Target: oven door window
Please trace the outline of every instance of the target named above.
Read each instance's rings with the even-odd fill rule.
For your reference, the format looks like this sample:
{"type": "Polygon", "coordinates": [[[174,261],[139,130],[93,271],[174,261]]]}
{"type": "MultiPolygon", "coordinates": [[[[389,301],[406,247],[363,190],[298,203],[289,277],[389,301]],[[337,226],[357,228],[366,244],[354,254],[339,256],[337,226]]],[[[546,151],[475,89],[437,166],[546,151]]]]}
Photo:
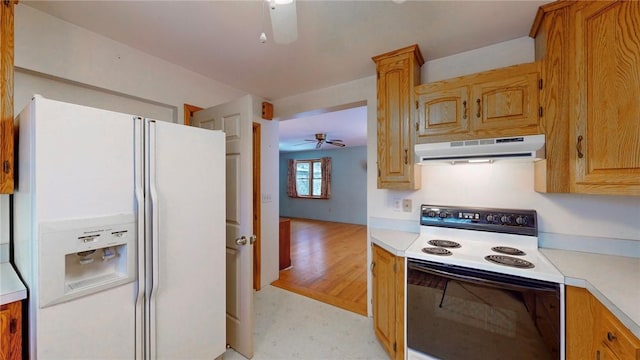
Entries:
{"type": "Polygon", "coordinates": [[[407,277],[407,344],[410,349],[440,359],[560,359],[560,290],[557,284],[494,273],[409,259],[407,277]]]}

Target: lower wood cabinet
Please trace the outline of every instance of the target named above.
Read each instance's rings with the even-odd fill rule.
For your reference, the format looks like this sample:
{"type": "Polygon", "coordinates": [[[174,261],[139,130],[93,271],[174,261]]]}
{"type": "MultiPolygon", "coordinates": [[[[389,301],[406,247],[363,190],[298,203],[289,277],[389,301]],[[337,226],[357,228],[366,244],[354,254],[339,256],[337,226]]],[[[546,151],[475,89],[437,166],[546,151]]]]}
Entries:
{"type": "Polygon", "coordinates": [[[586,289],[582,288],[566,286],[566,360],[607,359],[624,360],[640,360],[640,340],[636,337],[607,309],[586,289]]]}
{"type": "Polygon", "coordinates": [[[372,273],[373,293],[372,297],[373,305],[373,320],[374,332],[384,348],[392,359],[405,359],[404,344],[404,316],[405,258],[396,256],[376,245],[373,244],[371,269],[372,273]]]}
{"type": "Polygon", "coordinates": [[[22,358],[22,319],[21,315],[22,309],[20,300],[4,305],[0,305],[0,360],[16,360],[22,358]]]}

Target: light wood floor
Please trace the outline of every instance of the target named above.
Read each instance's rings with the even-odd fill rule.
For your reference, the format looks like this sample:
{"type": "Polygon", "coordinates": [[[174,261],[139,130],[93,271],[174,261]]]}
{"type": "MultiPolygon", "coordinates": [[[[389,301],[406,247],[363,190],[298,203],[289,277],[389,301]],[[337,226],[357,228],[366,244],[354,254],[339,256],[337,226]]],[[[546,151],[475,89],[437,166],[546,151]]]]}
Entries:
{"type": "Polygon", "coordinates": [[[366,226],[304,219],[291,219],[291,250],[292,268],[280,271],[280,277],[272,285],[366,316],[367,312],[366,298],[367,300],[366,226]]]}

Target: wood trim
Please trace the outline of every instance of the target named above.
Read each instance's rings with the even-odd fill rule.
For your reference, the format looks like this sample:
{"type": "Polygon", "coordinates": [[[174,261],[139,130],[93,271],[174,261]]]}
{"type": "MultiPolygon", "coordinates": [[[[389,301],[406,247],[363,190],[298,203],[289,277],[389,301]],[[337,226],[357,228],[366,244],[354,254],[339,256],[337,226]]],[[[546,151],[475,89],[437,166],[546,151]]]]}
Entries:
{"type": "Polygon", "coordinates": [[[253,129],[253,186],[253,230],[256,240],[254,244],[253,261],[253,286],[256,291],[260,290],[261,286],[261,216],[261,124],[253,122],[253,129]]]}
{"type": "Polygon", "coordinates": [[[273,118],[273,104],[272,104],[268,102],[262,102],[262,116],[261,114],[262,119],[268,120],[272,120],[273,118]]]}
{"type": "Polygon", "coordinates": [[[402,48],[389,52],[372,57],[372,60],[377,63],[381,60],[385,58],[403,54],[408,53],[414,53],[415,58],[419,68],[421,66],[424,64],[424,59],[422,55],[418,45],[416,44],[402,48]]]}
{"type": "Polygon", "coordinates": [[[537,12],[529,34],[530,38],[535,38],[537,35],[543,20],[543,19],[547,13],[569,6],[573,5],[574,1],[566,0],[562,0],[543,5],[539,7],[537,12]]]}
{"type": "Polygon", "coordinates": [[[0,50],[1,54],[0,61],[0,158],[0,193],[7,194],[13,193],[14,187],[14,119],[13,109],[14,75],[14,2],[4,0],[0,5],[0,50]]]}
{"type": "Polygon", "coordinates": [[[184,125],[188,125],[189,126],[191,125],[190,120],[193,115],[196,111],[202,110],[203,108],[185,103],[184,106],[184,125]]]}

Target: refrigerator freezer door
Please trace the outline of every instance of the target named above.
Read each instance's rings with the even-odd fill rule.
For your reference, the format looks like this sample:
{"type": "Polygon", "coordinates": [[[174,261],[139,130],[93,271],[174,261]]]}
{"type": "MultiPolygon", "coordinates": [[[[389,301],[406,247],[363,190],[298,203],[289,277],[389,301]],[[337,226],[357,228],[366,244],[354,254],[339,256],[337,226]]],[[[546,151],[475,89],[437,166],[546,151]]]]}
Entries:
{"type": "Polygon", "coordinates": [[[218,131],[212,131],[168,123],[147,120],[148,172],[148,187],[151,197],[146,220],[151,223],[148,229],[152,233],[153,265],[149,272],[153,274],[153,286],[149,307],[151,358],[172,358],[211,359],[222,355],[226,351],[225,326],[225,197],[224,134],[218,131]]]}
{"type": "Polygon", "coordinates": [[[50,258],[53,254],[40,251],[55,248],[57,244],[46,242],[54,239],[41,236],[40,224],[70,219],[91,218],[134,213],[133,187],[134,183],[133,116],[50,100],[36,96],[19,118],[19,183],[14,199],[14,244],[16,265],[29,289],[29,354],[31,358],[134,358],[134,300],[136,283],[132,282],[43,308],[40,299],[43,284],[48,282],[52,274],[39,266],[38,256],[50,258]]]}

